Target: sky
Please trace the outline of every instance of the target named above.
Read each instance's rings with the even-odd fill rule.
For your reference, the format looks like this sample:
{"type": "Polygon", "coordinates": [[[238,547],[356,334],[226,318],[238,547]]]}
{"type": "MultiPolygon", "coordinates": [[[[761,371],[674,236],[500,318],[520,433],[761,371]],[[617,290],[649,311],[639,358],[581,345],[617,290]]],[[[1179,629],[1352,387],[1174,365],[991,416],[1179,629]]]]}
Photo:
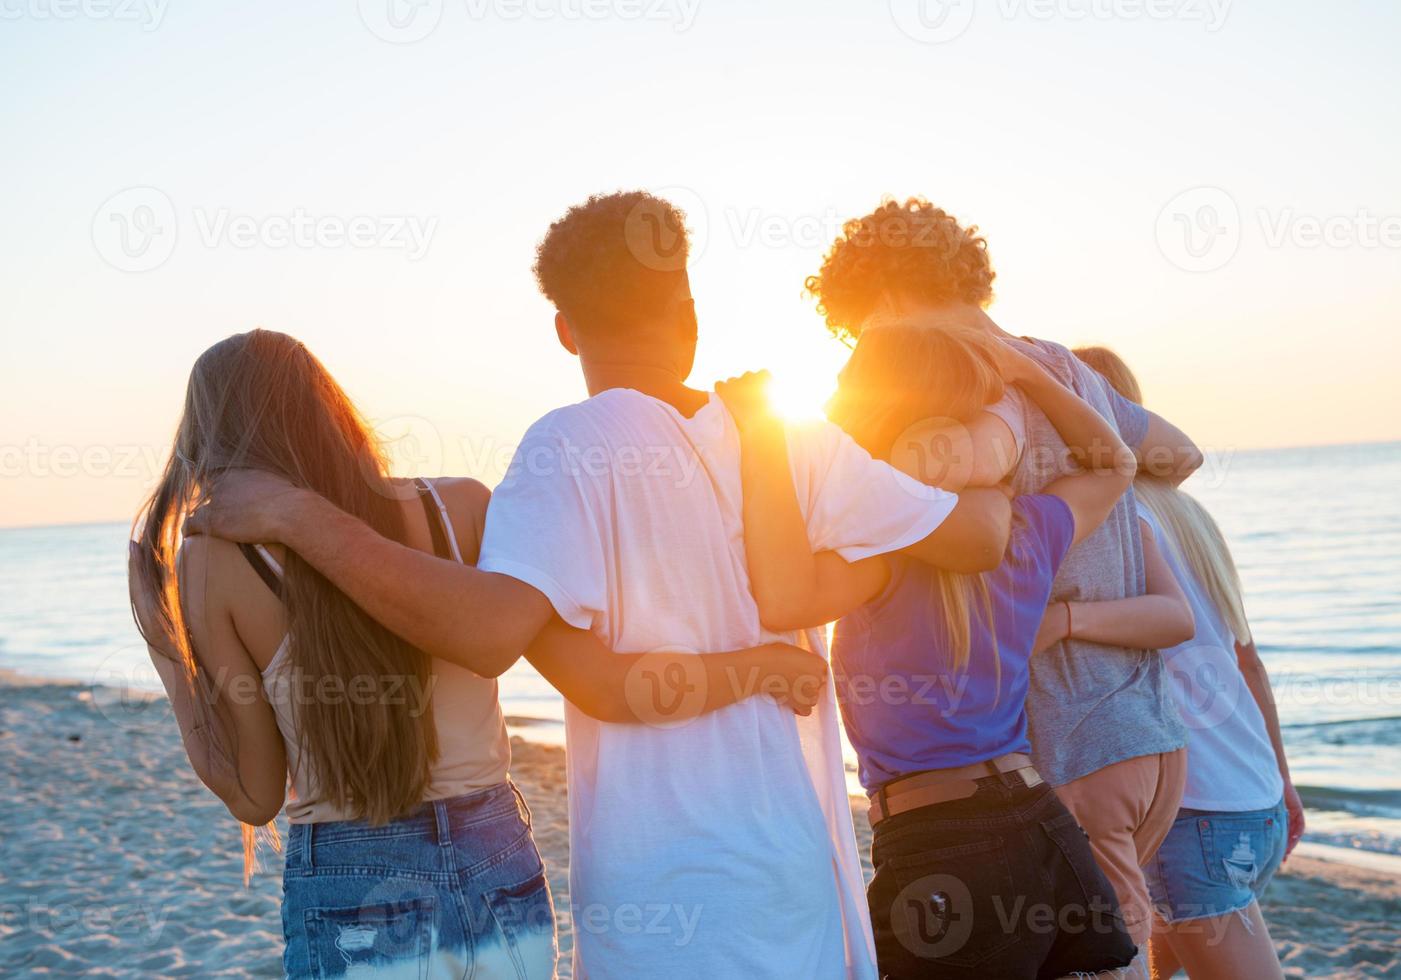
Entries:
{"type": "Polygon", "coordinates": [[[1116,347],[1140,373],[1148,403],[1210,450],[1400,439],[1401,169],[1399,6],[1352,0],[948,0],[385,0],[217,5],[167,0],[0,0],[0,202],[0,526],[129,519],[159,472],[174,429],[190,364],[212,342],[258,325],[295,334],[317,353],[389,439],[400,469],[498,480],[521,433],[543,412],[586,396],[576,361],[559,347],[529,266],[548,223],[593,192],[644,187],[686,208],[695,238],[692,279],[702,329],[694,385],[767,366],[798,401],[818,402],[845,358],[802,289],[844,219],[867,212],[886,195],[922,194],[984,232],[998,275],[992,317],[1012,332],[1116,347]]]}

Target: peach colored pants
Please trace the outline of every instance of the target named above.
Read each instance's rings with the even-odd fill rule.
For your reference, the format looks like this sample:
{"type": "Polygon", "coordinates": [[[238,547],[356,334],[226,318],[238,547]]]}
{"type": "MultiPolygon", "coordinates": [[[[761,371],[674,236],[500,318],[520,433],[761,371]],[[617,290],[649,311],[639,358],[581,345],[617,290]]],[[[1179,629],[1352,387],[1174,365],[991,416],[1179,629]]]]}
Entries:
{"type": "Polygon", "coordinates": [[[1179,809],[1186,778],[1186,748],[1169,753],[1142,756],[1116,763],[1056,788],[1056,792],[1087,833],[1096,861],[1115,889],[1129,933],[1140,948],[1145,948],[1151,933],[1151,902],[1141,866],[1155,854],[1169,831],[1179,809]]]}

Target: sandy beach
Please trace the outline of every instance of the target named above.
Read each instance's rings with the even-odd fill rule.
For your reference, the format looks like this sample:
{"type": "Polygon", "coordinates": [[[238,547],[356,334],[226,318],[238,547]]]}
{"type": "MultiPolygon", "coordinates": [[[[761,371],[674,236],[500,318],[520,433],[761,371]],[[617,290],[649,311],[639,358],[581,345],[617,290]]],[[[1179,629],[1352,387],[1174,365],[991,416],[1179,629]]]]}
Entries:
{"type": "MultiPolygon", "coordinates": [[[[263,869],[243,888],[237,825],[191,774],[164,699],[123,698],[115,689],[30,681],[0,673],[0,976],[280,976],[280,857],[266,850],[263,869]]],[[[1389,873],[1296,855],[1277,879],[1267,899],[1266,913],[1289,977],[1401,977],[1401,879],[1389,873]]],[[[536,837],[546,861],[561,923],[561,947],[568,951],[567,823],[563,749],[514,739],[514,776],[533,809],[536,837]]],[[[870,833],[859,802],[854,801],[863,853],[868,851],[870,833]]]]}

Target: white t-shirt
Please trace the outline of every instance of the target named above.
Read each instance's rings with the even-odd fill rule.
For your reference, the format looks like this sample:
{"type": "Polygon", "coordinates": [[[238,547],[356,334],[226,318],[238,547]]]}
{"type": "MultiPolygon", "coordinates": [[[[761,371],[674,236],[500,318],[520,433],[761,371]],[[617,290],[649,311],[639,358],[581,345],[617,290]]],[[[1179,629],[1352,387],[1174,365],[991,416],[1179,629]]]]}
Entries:
{"type": "MultiPolygon", "coordinates": [[[[642,977],[775,978],[876,977],[874,953],[846,789],[832,686],[813,715],[803,719],[761,694],[676,727],[598,722],[567,704],[571,903],[576,978],[635,980],[642,977]]],[[[546,595],[564,621],[593,632],[618,652],[721,652],[785,638],[826,654],[819,631],[781,637],[762,629],[750,591],[743,545],[739,437],[729,413],[716,396],[690,419],[650,396],[620,388],[550,413],[531,427],[491,502],[479,567],[528,582],[546,595]]],[[[957,497],[912,480],[873,458],[826,422],[788,430],[795,486],[814,550],[835,550],[851,560],[896,550],[927,537],[952,510],[957,497]]]]}
{"type": "Polygon", "coordinates": [[[1152,529],[1158,547],[1184,591],[1195,618],[1195,635],[1189,642],[1161,651],[1183,722],[1188,730],[1187,779],[1181,806],[1192,809],[1237,812],[1267,809],[1279,803],[1283,793],[1283,782],[1264,719],[1240,671],[1235,650],[1235,638],[1212,599],[1187,566],[1153,514],[1141,505],[1138,516],[1152,529]]]}

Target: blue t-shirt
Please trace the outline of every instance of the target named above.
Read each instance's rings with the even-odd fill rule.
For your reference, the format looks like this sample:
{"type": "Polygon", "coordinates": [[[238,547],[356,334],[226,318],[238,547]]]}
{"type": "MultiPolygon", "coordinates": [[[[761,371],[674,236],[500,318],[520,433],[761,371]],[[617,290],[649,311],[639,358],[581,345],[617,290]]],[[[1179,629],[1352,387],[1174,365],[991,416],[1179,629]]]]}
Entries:
{"type": "Polygon", "coordinates": [[[1052,583],[1074,536],[1074,520],[1068,505],[1053,495],[1026,495],[1014,500],[1011,538],[1002,565],[984,574],[996,636],[996,655],[980,601],[973,597],[968,664],[955,673],[947,646],[943,608],[934,569],[915,560],[891,556],[891,580],[880,595],[837,623],[833,646],[834,677],[848,736],[858,756],[860,780],[869,793],[894,778],[919,771],[963,766],[1013,752],[1030,753],[1025,705],[1031,650],[1051,593],[1052,583]]]}

